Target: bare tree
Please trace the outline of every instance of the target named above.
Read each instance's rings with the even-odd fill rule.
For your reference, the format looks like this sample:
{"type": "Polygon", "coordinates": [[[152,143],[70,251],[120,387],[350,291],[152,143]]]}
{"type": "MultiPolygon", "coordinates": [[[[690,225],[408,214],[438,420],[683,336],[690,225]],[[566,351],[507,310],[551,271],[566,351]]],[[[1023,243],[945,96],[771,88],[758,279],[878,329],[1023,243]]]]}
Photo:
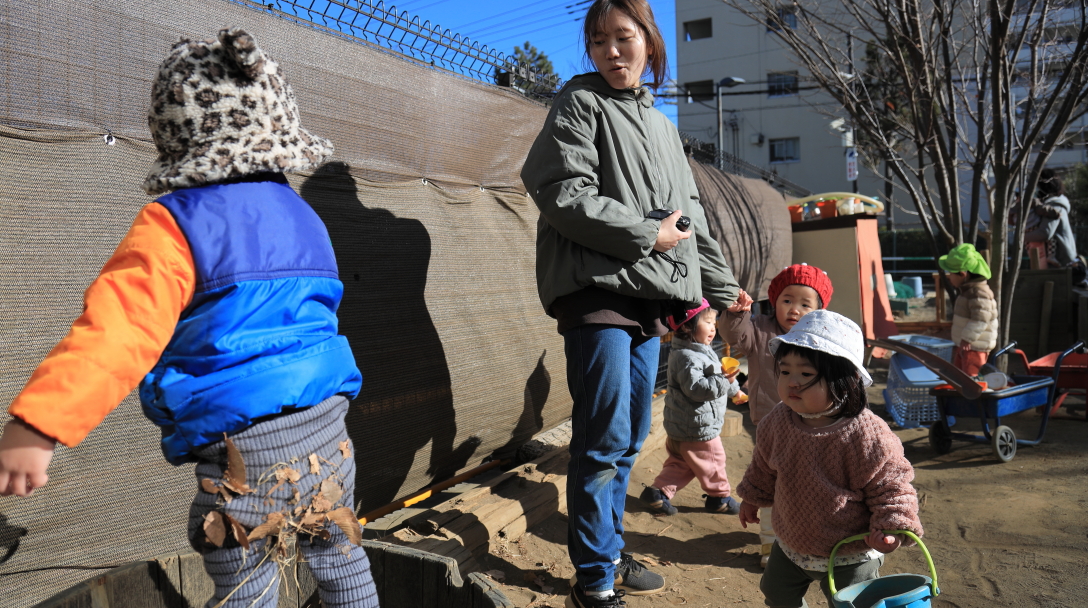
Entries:
{"type": "Polygon", "coordinates": [[[1001,339],[1007,341],[1012,299],[1024,243],[1023,221],[1009,229],[1009,219],[1023,217],[1031,195],[1017,197],[1017,192],[1032,193],[1040,173],[1054,149],[1062,142],[1072,121],[1084,113],[1088,84],[1088,26],[1085,0],[835,0],[785,4],[778,0],[721,0],[775,33],[797,62],[823,90],[837,101],[868,153],[882,157],[913,204],[937,255],[962,242],[976,242],[981,209],[988,208],[994,290],[1001,310],[1001,339]],[[864,59],[854,60],[854,46],[864,47],[864,59]],[[961,196],[969,196],[968,205],[961,205],[961,196]]]}

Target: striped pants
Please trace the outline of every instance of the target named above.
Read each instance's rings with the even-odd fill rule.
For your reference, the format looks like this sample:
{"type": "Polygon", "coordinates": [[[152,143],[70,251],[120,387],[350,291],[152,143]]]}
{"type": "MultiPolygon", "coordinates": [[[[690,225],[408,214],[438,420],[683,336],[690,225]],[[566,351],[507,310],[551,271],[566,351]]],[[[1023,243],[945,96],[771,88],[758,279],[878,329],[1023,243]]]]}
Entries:
{"type": "MultiPolygon", "coordinates": [[[[190,511],[188,533],[191,544],[203,554],[206,570],[215,583],[215,593],[206,608],[275,608],[281,589],[294,587],[296,562],[284,569],[275,559],[276,555],[265,551],[267,539],[255,541],[246,552],[229,533],[222,547],[215,547],[205,540],[203,527],[206,515],[215,509],[226,514],[250,530],[265,522],[265,516],[276,511],[289,513],[297,505],[309,505],[324,480],[333,479],[343,488],[343,495],[334,506],[354,507],[355,464],[353,452],[345,458],[339,444],[348,439],[343,420],[348,408],[348,401],[342,396],[334,396],[314,406],[260,422],[230,437],[246,464],[246,482],[255,492],[238,496],[226,503],[217,495],[199,489],[190,511]],[[271,493],[278,480],[270,472],[286,466],[295,469],[301,476],[295,484],[282,484],[271,493]],[[311,454],[316,454],[319,471],[314,472],[309,460],[311,454]],[[298,501],[293,498],[296,488],[301,493],[298,501]]],[[[363,549],[351,543],[337,525],[327,521],[328,540],[303,534],[296,537],[297,561],[305,561],[316,579],[320,597],[326,608],[378,608],[378,599],[367,556],[363,549]]],[[[218,442],[193,450],[199,461],[196,468],[197,483],[205,477],[217,483],[223,476],[227,460],[225,442],[218,442]]]]}

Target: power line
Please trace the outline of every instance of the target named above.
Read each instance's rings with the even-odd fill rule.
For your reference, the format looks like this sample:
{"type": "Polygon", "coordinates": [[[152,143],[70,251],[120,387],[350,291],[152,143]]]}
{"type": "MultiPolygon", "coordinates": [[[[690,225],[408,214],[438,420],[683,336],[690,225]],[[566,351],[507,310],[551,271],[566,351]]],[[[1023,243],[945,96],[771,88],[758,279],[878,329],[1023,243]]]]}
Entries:
{"type": "MultiPolygon", "coordinates": [[[[548,10],[542,10],[537,13],[515,18],[509,20],[465,33],[471,37],[477,37],[488,33],[492,33],[492,30],[500,30],[512,23],[518,22],[522,23],[522,30],[526,27],[533,28],[540,27],[540,19],[554,18],[556,17],[569,18],[572,13],[568,11],[561,14],[555,14],[537,19],[531,19],[536,15],[541,15],[548,10]]],[[[515,30],[519,26],[514,26],[515,30]]]]}
{"type": "MultiPolygon", "coordinates": [[[[553,23],[543,24],[533,24],[529,30],[524,29],[516,30],[516,33],[508,34],[491,40],[496,43],[513,39],[523,39],[530,36],[534,31],[541,32],[564,25],[566,23],[572,23],[580,21],[580,18],[570,18],[568,15],[561,19],[553,23]]],[[[500,45],[496,44],[490,44],[494,47],[500,45]]]]}
{"type": "MultiPolygon", "coordinates": [[[[485,22],[518,12],[534,9],[539,9],[539,5],[527,4],[522,6],[501,12],[465,23],[458,25],[452,29],[459,31],[468,32],[473,31],[471,28],[485,22]]],[[[557,5],[550,8],[562,8],[557,5]]],[[[478,28],[482,30],[487,28],[478,28]]]]}

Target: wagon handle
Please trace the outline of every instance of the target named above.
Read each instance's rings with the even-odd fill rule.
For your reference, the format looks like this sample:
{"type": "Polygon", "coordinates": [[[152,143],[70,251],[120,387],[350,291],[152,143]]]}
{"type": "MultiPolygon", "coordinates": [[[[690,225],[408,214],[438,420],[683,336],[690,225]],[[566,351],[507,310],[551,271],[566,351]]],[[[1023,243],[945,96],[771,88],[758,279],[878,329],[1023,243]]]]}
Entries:
{"type": "MultiPolygon", "coordinates": [[[[940,591],[937,585],[937,576],[934,563],[927,548],[918,536],[908,530],[882,530],[886,534],[897,534],[904,535],[915,541],[922,551],[923,555],[931,573],[931,583],[930,587],[934,597],[939,595],[940,591]]],[[[837,592],[833,578],[834,558],[840,546],[847,543],[865,539],[870,534],[864,533],[846,538],[838,542],[834,547],[830,555],[828,563],[828,579],[830,594],[833,596],[837,592]]]]}

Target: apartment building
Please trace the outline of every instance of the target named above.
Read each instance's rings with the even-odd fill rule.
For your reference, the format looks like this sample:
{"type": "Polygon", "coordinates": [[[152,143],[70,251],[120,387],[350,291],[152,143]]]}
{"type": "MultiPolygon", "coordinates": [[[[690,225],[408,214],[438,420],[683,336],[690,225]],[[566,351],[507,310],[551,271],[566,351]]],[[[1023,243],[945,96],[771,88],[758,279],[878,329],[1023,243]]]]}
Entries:
{"type": "MultiPolygon", "coordinates": [[[[839,108],[831,98],[815,88],[775,38],[774,32],[765,24],[758,24],[718,0],[676,0],[677,50],[678,125],[680,130],[702,141],[718,144],[720,128],[722,148],[743,160],[778,174],[814,192],[851,191],[854,185],[846,179],[846,144],[850,144],[850,133],[835,128],[832,115],[839,108]],[[715,94],[718,82],[728,78],[743,79],[745,83],[722,88],[722,110],[720,117],[715,94]]],[[[883,196],[883,180],[862,167],[858,184],[860,193],[883,196]]],[[[791,9],[782,7],[786,24],[791,22],[791,9]]]]}

